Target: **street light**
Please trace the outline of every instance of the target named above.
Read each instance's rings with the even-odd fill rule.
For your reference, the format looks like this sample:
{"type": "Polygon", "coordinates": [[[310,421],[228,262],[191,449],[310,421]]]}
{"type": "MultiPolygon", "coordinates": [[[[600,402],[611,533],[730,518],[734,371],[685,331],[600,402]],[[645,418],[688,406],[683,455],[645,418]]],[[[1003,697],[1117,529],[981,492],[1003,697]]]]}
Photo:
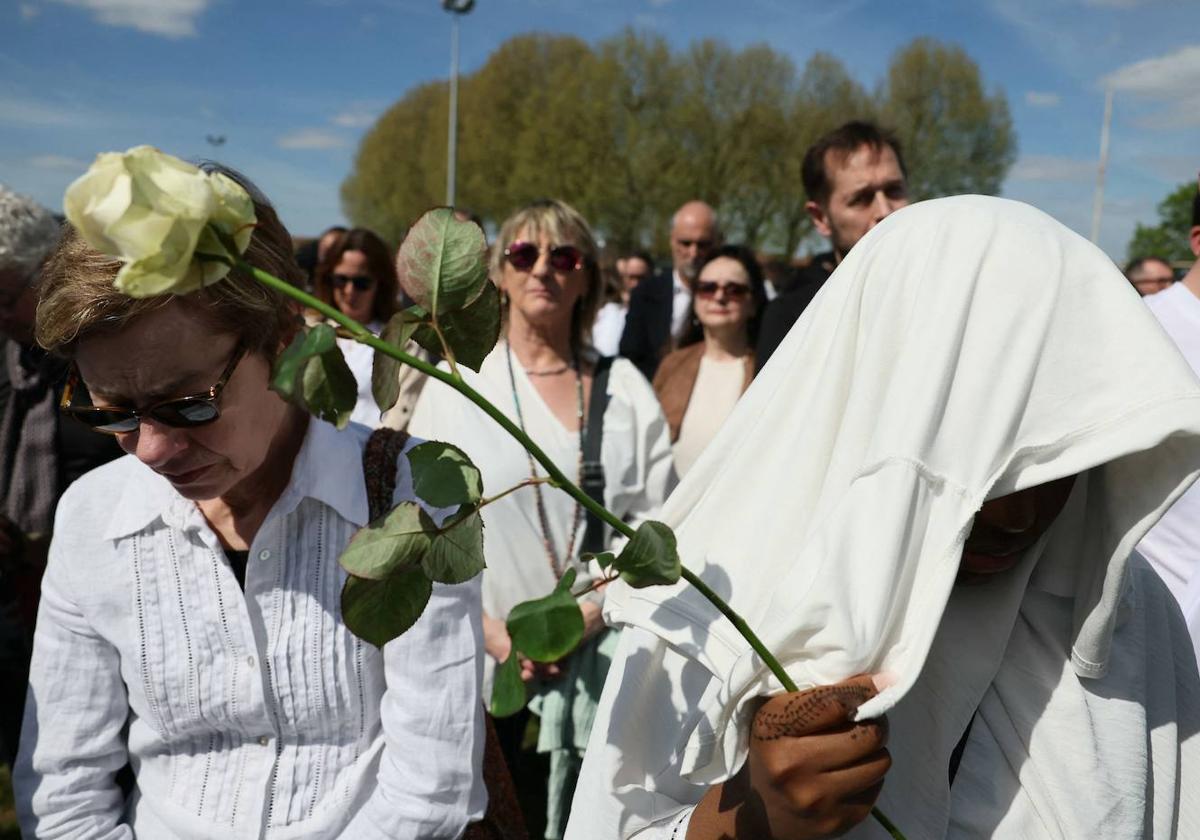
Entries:
{"type": "Polygon", "coordinates": [[[449,116],[448,135],[446,205],[453,207],[455,203],[456,183],[457,117],[459,30],[459,18],[471,11],[475,4],[475,0],[440,0],[444,10],[452,14],[449,116]]]}

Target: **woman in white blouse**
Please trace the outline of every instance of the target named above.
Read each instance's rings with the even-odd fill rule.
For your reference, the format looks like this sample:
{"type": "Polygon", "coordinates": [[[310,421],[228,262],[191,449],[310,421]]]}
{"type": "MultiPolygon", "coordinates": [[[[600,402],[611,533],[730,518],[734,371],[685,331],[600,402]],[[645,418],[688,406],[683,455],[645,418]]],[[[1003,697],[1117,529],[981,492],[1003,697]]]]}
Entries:
{"type": "MultiPolygon", "coordinates": [[[[72,358],[76,377],[67,408],[98,432],[112,433],[129,456],[86,475],[70,488],[59,508],[43,589],[15,787],[25,837],[152,838],[455,838],[483,812],[479,583],[435,587],[427,611],[411,630],[379,650],[351,635],[341,618],[339,553],[369,515],[362,463],[365,429],[342,433],[286,403],[268,388],[272,360],[294,333],[297,316],[285,299],[235,271],[227,279],[188,296],[133,300],[111,288],[119,265],[95,252],[70,229],[45,270],[38,316],[38,341],[72,358]],[[116,776],[127,764],[133,771],[132,791],[119,785],[116,776]]],[[[265,200],[255,200],[258,224],[245,258],[253,264],[299,285],[287,233],[265,200]]],[[[397,462],[395,499],[413,499],[406,457],[397,462]]]]}
{"type": "MultiPolygon", "coordinates": [[[[521,426],[572,479],[579,479],[597,355],[590,349],[589,332],[601,295],[596,245],[585,220],[573,209],[560,201],[541,201],[523,208],[505,222],[493,247],[492,275],[500,287],[506,315],[502,340],[477,373],[459,368],[467,381],[521,426]]],[[[595,564],[579,561],[586,523],[583,509],[564,493],[535,482],[484,507],[486,569],[483,575],[484,639],[488,657],[485,693],[496,664],[507,659],[512,649],[504,619],[516,604],[549,594],[568,567],[578,571],[576,590],[588,585],[601,574],[595,564]]],[[[600,459],[605,473],[604,504],[633,525],[655,515],[675,481],[665,421],[649,384],[627,360],[615,359],[609,372],[600,459]]],[[[446,386],[430,380],[419,399],[409,428],[414,434],[435,436],[461,446],[480,468],[488,497],[545,474],[526,452],[492,420],[446,386]]],[[[608,662],[594,647],[600,642],[602,593],[596,591],[582,603],[589,642],[568,662],[546,666],[524,663],[523,678],[551,693],[538,702],[556,708],[594,708],[585,695],[599,690],[604,671],[584,673],[583,662],[608,662]]],[[[547,837],[558,837],[590,719],[551,724],[543,713],[540,749],[551,752],[552,778],[547,837]]],[[[605,529],[604,547],[614,546],[615,535],[605,529]]],[[[507,726],[518,743],[522,726],[507,726]]],[[[506,740],[506,724],[500,721],[501,739],[506,740]]]]}

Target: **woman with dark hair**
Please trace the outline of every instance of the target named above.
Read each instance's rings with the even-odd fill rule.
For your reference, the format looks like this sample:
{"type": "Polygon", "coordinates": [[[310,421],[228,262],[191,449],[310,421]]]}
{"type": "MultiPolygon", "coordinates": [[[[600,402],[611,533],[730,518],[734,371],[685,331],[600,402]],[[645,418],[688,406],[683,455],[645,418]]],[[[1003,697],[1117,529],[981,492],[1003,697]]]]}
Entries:
{"type": "Polygon", "coordinates": [[[754,349],[760,320],[767,300],[762,270],[752,251],[742,245],[726,245],[714,250],[700,267],[692,301],[693,312],[679,340],[679,348],[663,359],[652,383],[669,424],[677,473],[682,477],[711,440],[754,376],[754,349]]]}
{"type": "MultiPolygon", "coordinates": [[[[94,433],[111,436],[128,455],[84,475],[61,497],[49,550],[14,785],[23,837],[181,838],[185,837],[456,838],[485,810],[480,764],[485,732],[477,676],[481,655],[479,582],[435,586],[428,610],[408,632],[380,648],[356,638],[344,622],[339,594],[347,577],[336,558],[371,515],[363,454],[395,470],[394,503],[414,501],[408,458],[386,447],[368,449],[365,429],[340,431],[294,406],[270,388],[272,363],[296,332],[298,316],[289,299],[239,269],[191,294],[132,298],[113,288],[121,263],[95,250],[75,228],[69,228],[44,269],[37,312],[37,341],[70,361],[73,373],[61,407],[94,433]],[[117,779],[124,766],[133,768],[132,791],[117,779]]],[[[249,186],[257,220],[244,260],[290,283],[302,282],[288,234],[269,205],[249,186]]]]}
{"type": "MultiPolygon", "coordinates": [[[[378,335],[387,321],[398,308],[396,270],[388,246],[373,232],[364,228],[352,228],[334,242],[317,268],[314,280],[314,294],[323,301],[331,304],[378,335]]],[[[341,339],[339,344],[358,384],[359,396],[351,420],[372,427],[380,426],[380,412],[372,394],[371,381],[374,352],[371,348],[349,339],[341,339]]]]}

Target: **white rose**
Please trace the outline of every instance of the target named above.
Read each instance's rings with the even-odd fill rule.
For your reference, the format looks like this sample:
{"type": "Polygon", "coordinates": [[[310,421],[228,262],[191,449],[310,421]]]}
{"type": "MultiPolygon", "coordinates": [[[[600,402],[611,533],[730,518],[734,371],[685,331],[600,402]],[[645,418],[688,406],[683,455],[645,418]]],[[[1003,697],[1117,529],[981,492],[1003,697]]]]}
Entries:
{"type": "Polygon", "coordinates": [[[184,294],[223,278],[230,268],[222,262],[196,259],[197,245],[202,245],[201,254],[236,257],[248,244],[255,219],[251,199],[239,185],[223,175],[207,175],[199,169],[149,146],[138,146],[126,152],[100,154],[90,169],[69,187],[63,202],[67,217],[91,246],[124,262],[114,284],[129,296],[142,297],[169,293],[184,294]],[[210,223],[237,243],[238,254],[229,254],[217,236],[207,227],[210,223]]]}

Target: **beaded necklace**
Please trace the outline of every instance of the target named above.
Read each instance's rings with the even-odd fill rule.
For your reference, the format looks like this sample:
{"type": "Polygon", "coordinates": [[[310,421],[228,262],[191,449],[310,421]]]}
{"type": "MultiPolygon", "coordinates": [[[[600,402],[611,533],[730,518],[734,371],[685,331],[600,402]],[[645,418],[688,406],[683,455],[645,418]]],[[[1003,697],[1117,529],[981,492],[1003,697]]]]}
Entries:
{"type": "MultiPolygon", "coordinates": [[[[582,507],[577,501],[574,506],[573,523],[564,559],[559,563],[550,536],[549,520],[545,507],[542,491],[542,483],[533,483],[536,508],[541,529],[542,540],[549,564],[556,579],[560,579],[567,564],[573,556],[580,525],[584,517],[582,507]]],[[[586,430],[584,424],[584,404],[583,385],[577,360],[573,359],[570,365],[575,371],[576,379],[578,432],[579,438],[579,457],[577,467],[577,481],[582,472],[584,442],[586,430]]],[[[528,433],[525,427],[521,405],[518,395],[511,345],[505,343],[510,382],[518,423],[522,431],[528,433]]],[[[533,455],[526,451],[531,478],[538,479],[538,475],[533,455]]]]}

